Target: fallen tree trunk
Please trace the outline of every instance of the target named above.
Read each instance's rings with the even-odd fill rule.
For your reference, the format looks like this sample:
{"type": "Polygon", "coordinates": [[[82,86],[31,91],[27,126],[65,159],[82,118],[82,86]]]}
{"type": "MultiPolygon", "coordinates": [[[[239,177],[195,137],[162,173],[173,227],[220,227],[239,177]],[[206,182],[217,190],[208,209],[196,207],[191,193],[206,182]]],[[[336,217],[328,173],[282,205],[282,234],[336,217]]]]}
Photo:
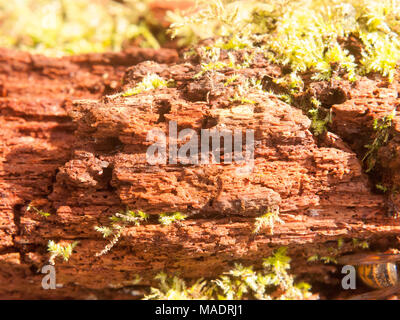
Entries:
{"type": "MultiPolygon", "coordinates": [[[[366,239],[372,244],[391,246],[400,229],[399,222],[387,216],[387,197],[372,192],[372,184],[362,168],[360,143],[371,138],[372,130],[365,130],[367,121],[355,121],[348,104],[358,100],[358,106],[368,103],[370,110],[374,108],[371,99],[378,105],[384,90],[374,80],[360,79],[359,84],[370,81],[378,87],[371,97],[345,95],[345,101],[333,106],[335,114],[333,128],[323,139],[316,139],[309,130],[310,121],[300,110],[281,101],[275,96],[250,87],[241,101],[233,100],[238,86],[245,86],[248,78],[270,78],[279,75],[281,69],[260,58],[249,68],[238,69],[235,85],[224,85],[234,72],[229,68],[195,78],[202,70],[194,61],[179,61],[174,50],[136,50],[121,54],[87,55],[69,58],[54,59],[2,51],[0,57],[0,100],[2,131],[0,250],[0,298],[132,298],[129,288],[136,274],[141,276],[143,285],[150,285],[158,271],[179,272],[184,278],[216,277],[237,262],[257,265],[278,246],[288,246],[293,262],[293,273],[313,283],[339,284],[328,275],[336,268],[306,264],[312,254],[328,255],[338,239],[346,239],[337,254],[353,250],[351,238],[366,239]],[[147,141],[148,131],[157,128],[167,136],[172,121],[177,122],[177,130],[190,129],[200,137],[202,130],[254,130],[254,163],[186,164],[149,164],[145,157],[151,142],[147,141]],[[95,257],[108,243],[93,227],[108,224],[110,216],[127,208],[150,213],[150,219],[145,225],[125,227],[119,242],[105,255],[95,257]],[[48,240],[80,242],[68,263],[57,262],[57,282],[64,284],[63,288],[48,293],[41,288],[42,275],[36,273],[49,260],[48,240]],[[175,85],[128,96],[113,94],[136,86],[149,74],[156,74],[175,85]],[[283,221],[253,234],[255,218],[272,208],[278,208],[283,221]],[[187,219],[171,226],[161,226],[157,220],[160,213],[176,211],[189,215],[187,219]],[[51,214],[48,218],[26,210],[30,203],[51,214]]],[[[397,103],[397,96],[386,100],[388,109],[397,103]]],[[[397,117],[394,136],[398,137],[397,117]]],[[[186,141],[177,141],[178,149],[186,141]]],[[[395,137],[391,143],[397,148],[395,137]]]]}

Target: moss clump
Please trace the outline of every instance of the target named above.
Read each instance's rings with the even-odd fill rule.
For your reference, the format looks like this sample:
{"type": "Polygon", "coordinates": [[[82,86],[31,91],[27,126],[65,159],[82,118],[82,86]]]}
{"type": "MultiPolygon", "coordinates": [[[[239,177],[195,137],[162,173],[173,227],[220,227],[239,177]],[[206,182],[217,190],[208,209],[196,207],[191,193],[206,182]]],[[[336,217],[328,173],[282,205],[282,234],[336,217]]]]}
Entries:
{"type": "Polygon", "coordinates": [[[279,209],[275,209],[277,210],[269,210],[268,212],[261,216],[256,218],[256,221],[255,221],[253,233],[258,234],[262,229],[266,228],[269,230],[270,234],[273,234],[273,232],[275,224],[280,223],[278,224],[283,224],[284,222],[279,216],[279,209]]]}
{"type": "Polygon", "coordinates": [[[48,250],[51,254],[49,261],[50,264],[53,265],[55,264],[55,260],[58,256],[59,257],[63,258],[64,261],[68,261],[74,249],[78,243],[78,241],[76,241],[70,244],[63,244],[55,243],[54,241],[50,240],[48,243],[48,250]]]}
{"type": "Polygon", "coordinates": [[[367,241],[363,240],[359,240],[354,238],[349,241],[342,238],[339,238],[337,242],[337,247],[328,247],[324,250],[324,254],[319,253],[315,253],[307,258],[307,262],[317,262],[321,261],[325,264],[338,264],[338,260],[342,254],[342,253],[355,248],[368,249],[369,245],[367,241]]]}
{"type": "Polygon", "coordinates": [[[153,286],[149,295],[145,296],[145,299],[166,300],[186,300],[190,299],[203,300],[212,300],[216,299],[225,300],[258,299],[265,300],[280,299],[278,300],[299,299],[307,299],[311,297],[310,289],[311,285],[304,283],[299,283],[295,284],[293,277],[287,272],[290,268],[290,259],[286,254],[286,248],[282,247],[275,251],[271,257],[264,259],[262,271],[256,271],[251,267],[246,267],[240,264],[236,264],[234,268],[214,280],[209,281],[202,279],[197,280],[193,285],[188,286],[185,281],[176,276],[170,277],[164,273],[158,274],[155,279],[159,281],[159,287],[155,288],[153,286]]]}
{"type": "Polygon", "coordinates": [[[361,240],[354,238],[353,237],[352,242],[354,248],[369,249],[369,243],[366,241],[361,240]]]}
{"type": "Polygon", "coordinates": [[[317,136],[324,134],[328,129],[327,127],[330,122],[331,124],[331,113],[330,111],[326,112],[323,108],[318,107],[311,108],[308,112],[309,116],[311,120],[311,126],[310,128],[314,135],[317,136]]]}
{"type": "Polygon", "coordinates": [[[163,225],[170,225],[174,223],[178,223],[181,221],[185,220],[187,217],[187,215],[185,215],[179,212],[176,212],[172,213],[161,213],[159,217],[159,223],[163,225]]]}
{"type": "Polygon", "coordinates": [[[31,204],[29,204],[26,209],[27,212],[32,211],[33,211],[39,215],[45,218],[49,217],[51,215],[50,213],[45,211],[41,209],[36,208],[36,207],[31,204]]]}
{"type": "Polygon", "coordinates": [[[169,86],[170,84],[165,80],[156,74],[147,74],[143,79],[142,81],[137,84],[134,88],[131,88],[121,94],[125,97],[136,95],[146,91],[153,90],[160,88],[165,88],[169,86]]]}
{"type": "Polygon", "coordinates": [[[375,137],[371,144],[365,146],[368,150],[362,160],[366,162],[367,167],[366,172],[369,172],[375,167],[377,159],[379,149],[389,141],[390,130],[392,125],[392,121],[396,114],[396,108],[391,113],[387,115],[380,119],[374,119],[373,126],[375,133],[375,137]]]}
{"type": "Polygon", "coordinates": [[[235,64],[235,60],[233,56],[229,54],[229,62],[220,61],[221,49],[216,47],[203,47],[199,49],[199,54],[202,61],[200,66],[201,70],[193,77],[196,79],[200,78],[205,74],[209,73],[213,74],[220,70],[228,68],[238,68],[235,64]]]}
{"type": "MultiPolygon", "coordinates": [[[[264,92],[262,86],[261,81],[254,78],[248,78],[250,79],[245,79],[245,81],[239,84],[234,86],[235,90],[234,95],[230,99],[231,102],[241,104],[255,104],[257,101],[250,99],[252,92],[264,92]]],[[[223,86],[228,86],[235,82],[238,79],[234,76],[227,79],[223,86]]]]}
{"type": "Polygon", "coordinates": [[[296,74],[310,70],[314,72],[313,80],[328,80],[337,73],[343,73],[351,81],[355,80],[357,74],[365,74],[371,72],[378,72],[387,77],[389,81],[393,80],[395,69],[400,58],[399,20],[400,14],[400,6],[398,1],[349,0],[345,3],[335,0],[291,0],[271,2],[267,1],[230,1],[214,0],[212,1],[200,1],[199,7],[182,15],[174,13],[169,16],[172,21],[172,36],[179,36],[186,44],[208,38],[217,38],[216,46],[229,50],[236,50],[250,47],[265,54],[272,62],[289,67],[292,73],[296,74]],[[342,45],[351,34],[362,44],[361,57],[356,56],[342,45]]]}

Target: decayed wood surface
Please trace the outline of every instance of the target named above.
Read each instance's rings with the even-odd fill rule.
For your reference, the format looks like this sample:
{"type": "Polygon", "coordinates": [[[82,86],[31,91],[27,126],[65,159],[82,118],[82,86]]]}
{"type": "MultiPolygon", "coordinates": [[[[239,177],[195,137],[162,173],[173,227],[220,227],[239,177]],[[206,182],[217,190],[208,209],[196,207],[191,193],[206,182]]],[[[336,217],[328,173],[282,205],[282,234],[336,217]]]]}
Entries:
{"type": "MultiPolygon", "coordinates": [[[[129,282],[138,274],[147,285],[158,271],[177,272],[187,278],[214,277],[229,269],[235,261],[256,265],[279,246],[286,245],[293,260],[293,272],[311,281],[329,284],[333,281],[327,277],[334,267],[309,265],[305,260],[314,253],[327,253],[329,248],[339,237],[347,240],[341,251],[350,251],[350,238],[367,239],[371,242],[392,239],[385,245],[396,247],[394,240],[400,229],[399,222],[387,216],[387,197],[372,192],[372,183],[363,171],[360,159],[365,151],[362,147],[372,139],[372,120],[390,112],[398,102],[398,83],[386,84],[383,80],[362,78],[354,85],[346,83],[312,83],[308,86],[334,110],[331,131],[322,139],[316,139],[309,130],[310,121],[301,110],[286,104],[270,94],[250,89],[246,97],[257,103],[240,105],[229,101],[235,90],[234,86],[224,86],[224,81],[234,73],[231,69],[194,79],[200,68],[197,62],[179,60],[175,50],[137,50],[117,54],[89,55],[58,59],[48,58],[4,50],[0,50],[0,120],[1,124],[0,201],[0,298],[129,298],[129,282]],[[183,165],[150,165],[146,162],[147,132],[156,127],[167,133],[169,121],[176,121],[179,129],[190,128],[198,132],[202,129],[253,129],[257,143],[253,171],[243,170],[239,164],[183,165]],[[127,207],[152,214],[148,224],[127,229],[118,244],[106,255],[96,258],[95,253],[101,251],[108,242],[93,227],[107,224],[111,215],[127,207]],[[48,260],[47,245],[49,240],[70,242],[80,240],[69,262],[57,262],[57,280],[65,286],[52,292],[43,291],[40,286],[42,275],[36,272],[48,260]],[[133,86],[149,73],[155,73],[167,80],[172,78],[177,86],[145,92],[131,97],[119,97],[114,94],[133,86]],[[267,229],[254,236],[254,219],[270,206],[279,206],[283,224],[276,224],[272,235],[267,229]],[[190,216],[178,225],[162,226],[156,221],[158,213],[180,211],[190,216]],[[53,213],[47,219],[25,209],[32,199],[41,209],[53,213]]],[[[393,138],[380,154],[385,181],[398,186],[399,117],[394,120],[393,138]]],[[[280,75],[280,68],[271,65],[261,57],[256,57],[250,68],[234,71],[239,74],[237,85],[249,78],[270,79],[280,75]]]]}

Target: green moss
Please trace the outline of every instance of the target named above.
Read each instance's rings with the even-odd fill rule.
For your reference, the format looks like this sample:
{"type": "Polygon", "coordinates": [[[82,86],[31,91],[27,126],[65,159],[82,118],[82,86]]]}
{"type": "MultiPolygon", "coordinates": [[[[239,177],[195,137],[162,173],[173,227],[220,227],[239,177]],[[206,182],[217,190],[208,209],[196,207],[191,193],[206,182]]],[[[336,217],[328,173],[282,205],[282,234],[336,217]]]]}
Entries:
{"type": "Polygon", "coordinates": [[[390,135],[390,131],[392,124],[392,120],[396,114],[396,108],[391,113],[387,115],[380,119],[374,119],[373,126],[375,133],[375,137],[371,144],[365,146],[368,150],[362,160],[366,162],[367,167],[366,172],[369,172],[375,167],[379,150],[381,147],[387,143],[390,135]]]}
{"type": "Polygon", "coordinates": [[[177,222],[185,220],[187,217],[187,216],[179,212],[176,212],[172,213],[161,213],[159,217],[159,220],[160,224],[165,225],[170,225],[177,222]]]}
{"type": "Polygon", "coordinates": [[[336,264],[338,263],[336,257],[330,256],[323,256],[319,258],[321,259],[320,260],[324,262],[326,264],[327,264],[331,263],[336,264]]]}
{"type": "Polygon", "coordinates": [[[328,125],[331,121],[331,113],[329,112],[323,112],[321,107],[316,107],[309,110],[308,113],[311,120],[311,124],[310,128],[314,135],[317,136],[321,135],[327,132],[327,127],[328,125]]]}
{"type": "Polygon", "coordinates": [[[303,90],[304,86],[304,84],[302,78],[295,72],[291,72],[289,75],[276,79],[273,80],[273,82],[287,89],[292,95],[299,92],[303,90]]]}
{"type": "Polygon", "coordinates": [[[321,253],[316,253],[310,256],[307,260],[307,262],[316,262],[321,261],[325,264],[336,264],[338,263],[337,259],[340,254],[340,250],[342,249],[345,244],[345,240],[343,238],[339,238],[337,242],[337,246],[336,248],[332,247],[328,247],[325,251],[324,249],[324,255],[319,254],[321,253]],[[326,251],[328,251],[328,255],[326,255],[326,251]]]}
{"type": "Polygon", "coordinates": [[[257,103],[253,100],[246,98],[245,96],[239,95],[236,92],[233,97],[229,100],[234,103],[238,103],[243,105],[244,104],[253,104],[257,103]]]}
{"type": "Polygon", "coordinates": [[[174,299],[183,300],[190,299],[215,300],[213,299],[228,300],[255,299],[269,300],[276,299],[284,300],[291,299],[306,299],[311,297],[310,291],[311,287],[308,283],[294,283],[294,277],[287,272],[290,268],[290,258],[286,253],[286,248],[283,247],[276,250],[272,256],[263,260],[263,267],[261,271],[255,271],[252,266],[247,267],[236,263],[233,269],[223,274],[214,280],[209,280],[199,279],[193,285],[188,286],[184,280],[176,276],[169,277],[166,273],[159,273],[156,278],[159,282],[159,287],[151,287],[151,292],[144,298],[157,300],[174,299]]]}
{"type": "Polygon", "coordinates": [[[32,210],[39,215],[45,218],[49,217],[51,214],[35,207],[30,204],[29,204],[26,210],[28,213],[28,211],[32,211],[32,210]]]}
{"type": "Polygon", "coordinates": [[[358,248],[365,249],[369,249],[369,244],[368,242],[364,240],[364,241],[354,238],[352,240],[353,247],[358,248]]]}
{"type": "Polygon", "coordinates": [[[177,276],[170,277],[164,273],[159,273],[154,279],[159,281],[159,287],[155,288],[151,288],[151,292],[145,296],[144,300],[207,300],[212,294],[213,288],[209,288],[207,283],[204,279],[200,279],[196,281],[193,285],[187,286],[186,282],[182,279],[177,276]]]}
{"type": "Polygon", "coordinates": [[[228,67],[228,64],[224,62],[218,61],[212,61],[210,62],[201,64],[201,71],[194,76],[195,80],[197,78],[199,78],[204,74],[211,71],[216,71],[224,69],[228,67]]]}
{"type": "Polygon", "coordinates": [[[344,243],[344,239],[343,238],[339,238],[337,244],[338,250],[339,250],[343,247],[344,243]]]}
{"type": "Polygon", "coordinates": [[[64,261],[68,261],[74,249],[78,243],[78,241],[76,241],[70,244],[62,245],[64,244],[55,243],[54,241],[50,240],[48,243],[48,250],[51,254],[50,258],[49,259],[49,263],[53,265],[55,264],[55,260],[58,256],[59,257],[63,258],[64,261]]]}
{"type": "Polygon", "coordinates": [[[202,60],[201,65],[201,70],[193,77],[196,79],[200,78],[204,75],[208,73],[214,73],[221,70],[228,68],[239,68],[235,64],[235,60],[233,56],[229,54],[229,62],[220,61],[221,49],[216,47],[203,47],[205,48],[200,48],[199,52],[201,60],[202,60]]]}
{"type": "Polygon", "coordinates": [[[228,86],[233,84],[239,79],[239,75],[235,74],[233,75],[232,76],[227,78],[225,81],[224,86],[228,86]]]}
{"type": "Polygon", "coordinates": [[[311,256],[307,259],[307,262],[312,262],[321,261],[325,264],[338,264],[336,256],[331,255],[329,256],[321,256],[317,254],[315,254],[311,256]]]}
{"type": "MultiPolygon", "coordinates": [[[[249,98],[250,95],[251,97],[252,92],[264,92],[262,86],[261,81],[254,78],[248,78],[250,79],[245,79],[245,81],[235,86],[235,91],[233,95],[230,99],[230,101],[234,103],[245,104],[254,104],[257,102],[256,101],[249,98]]],[[[237,80],[236,79],[236,78],[232,78],[231,83],[237,80]]],[[[228,82],[225,82],[225,86],[226,84],[228,82]]]]}
{"type": "Polygon", "coordinates": [[[327,80],[342,69],[349,81],[354,81],[357,75],[372,72],[379,72],[389,80],[393,80],[395,69],[400,58],[399,26],[398,22],[400,15],[399,5],[396,1],[350,0],[344,3],[333,0],[288,0],[280,2],[260,1],[228,1],[214,0],[212,1],[200,1],[199,6],[184,15],[175,14],[169,15],[172,22],[172,34],[187,43],[208,38],[217,38],[216,46],[230,50],[236,50],[246,48],[257,48],[262,50],[267,58],[272,62],[287,66],[295,73],[301,73],[310,70],[314,72],[313,80],[327,80]],[[344,47],[343,43],[349,35],[356,36],[362,45],[361,60],[357,61],[355,56],[344,47]]]}
{"type": "Polygon", "coordinates": [[[383,191],[381,192],[386,193],[388,191],[388,187],[380,183],[379,183],[375,185],[375,188],[378,190],[383,191]]]}
{"type": "MultiPolygon", "coordinates": [[[[282,101],[288,104],[292,104],[293,100],[292,96],[288,94],[276,94],[277,97],[282,101]]],[[[273,91],[272,94],[274,94],[273,91]]]]}
{"type": "Polygon", "coordinates": [[[270,234],[273,234],[275,224],[280,223],[278,224],[283,224],[284,222],[279,216],[279,211],[278,209],[276,210],[269,210],[268,212],[261,216],[256,218],[255,220],[253,233],[258,234],[261,230],[265,228],[269,230],[270,234]]]}
{"type": "MultiPolygon", "coordinates": [[[[139,226],[144,223],[148,221],[149,215],[142,211],[134,211],[127,209],[125,211],[117,213],[110,217],[111,222],[109,226],[95,226],[94,229],[103,235],[103,238],[112,238],[102,251],[96,253],[96,256],[101,256],[109,252],[118,242],[123,232],[127,227],[132,226],[139,226]]],[[[187,216],[179,212],[172,213],[160,213],[158,222],[163,225],[170,225],[174,223],[178,223],[186,218],[187,216]]]]}
{"type": "Polygon", "coordinates": [[[111,222],[110,226],[95,226],[94,229],[102,234],[104,238],[112,237],[112,238],[106,247],[100,252],[96,253],[96,256],[101,256],[107,253],[116,245],[120,238],[125,228],[130,225],[138,226],[144,222],[148,219],[148,215],[141,211],[133,211],[128,209],[124,212],[119,212],[114,215],[110,217],[111,222]]]}
{"type": "Polygon", "coordinates": [[[320,259],[319,255],[317,254],[315,254],[313,255],[309,257],[308,256],[307,262],[312,262],[319,261],[320,259]]]}
{"type": "Polygon", "coordinates": [[[160,88],[165,88],[171,85],[172,84],[162,78],[156,74],[149,74],[144,77],[142,81],[137,84],[134,88],[131,88],[121,94],[125,97],[136,95],[146,91],[153,90],[160,88]]]}
{"type": "Polygon", "coordinates": [[[249,48],[253,47],[253,46],[252,42],[247,39],[244,39],[234,35],[227,41],[225,41],[221,39],[217,40],[215,46],[225,50],[237,50],[249,48]]]}

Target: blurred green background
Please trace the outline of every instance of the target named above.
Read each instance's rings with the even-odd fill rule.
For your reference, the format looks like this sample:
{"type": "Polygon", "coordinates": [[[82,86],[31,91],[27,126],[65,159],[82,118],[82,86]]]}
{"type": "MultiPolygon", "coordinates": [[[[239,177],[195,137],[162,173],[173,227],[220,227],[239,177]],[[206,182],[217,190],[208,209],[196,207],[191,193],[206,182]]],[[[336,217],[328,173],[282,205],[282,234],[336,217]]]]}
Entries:
{"type": "Polygon", "coordinates": [[[165,27],[154,16],[149,6],[150,0],[127,0],[121,1],[109,0],[0,0],[0,47],[14,48],[52,55],[61,55],[91,52],[118,51],[130,44],[135,44],[142,47],[159,48],[166,40],[165,27]]]}

